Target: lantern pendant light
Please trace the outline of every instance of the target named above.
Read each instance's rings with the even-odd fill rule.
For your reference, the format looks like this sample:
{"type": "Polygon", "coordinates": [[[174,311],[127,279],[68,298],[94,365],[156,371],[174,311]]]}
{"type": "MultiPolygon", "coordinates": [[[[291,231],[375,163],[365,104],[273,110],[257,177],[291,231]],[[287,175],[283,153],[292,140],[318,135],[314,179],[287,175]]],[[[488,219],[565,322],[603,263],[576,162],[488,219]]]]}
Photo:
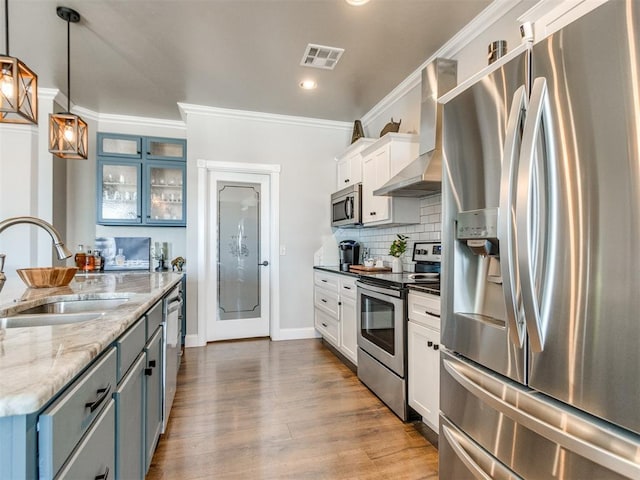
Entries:
{"type": "Polygon", "coordinates": [[[9,21],[8,0],[5,0],[5,44],[6,54],[0,57],[0,123],[10,123],[37,124],[37,75],[20,60],[9,55],[9,21]]]}
{"type": "Polygon", "coordinates": [[[87,159],[88,155],[88,128],[86,122],[77,115],[70,113],[70,23],[78,23],[81,17],[79,13],[72,9],[65,7],[57,7],[57,15],[67,22],[67,111],[63,113],[49,114],[49,151],[60,158],[71,159],[87,159]]]}

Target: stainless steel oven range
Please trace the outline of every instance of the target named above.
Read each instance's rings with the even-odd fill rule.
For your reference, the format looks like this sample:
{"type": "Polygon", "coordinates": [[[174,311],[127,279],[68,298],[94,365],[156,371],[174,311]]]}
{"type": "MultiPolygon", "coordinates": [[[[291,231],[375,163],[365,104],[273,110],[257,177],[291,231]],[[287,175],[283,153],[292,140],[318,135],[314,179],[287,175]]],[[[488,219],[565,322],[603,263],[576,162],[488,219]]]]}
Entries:
{"type": "Polygon", "coordinates": [[[357,282],[357,313],[359,321],[358,338],[358,378],[372,391],[395,413],[404,421],[408,419],[410,411],[407,402],[406,372],[407,368],[407,287],[411,284],[428,284],[434,293],[439,293],[439,281],[441,246],[437,243],[418,242],[414,244],[413,259],[416,263],[416,273],[362,275],[357,282]]]}

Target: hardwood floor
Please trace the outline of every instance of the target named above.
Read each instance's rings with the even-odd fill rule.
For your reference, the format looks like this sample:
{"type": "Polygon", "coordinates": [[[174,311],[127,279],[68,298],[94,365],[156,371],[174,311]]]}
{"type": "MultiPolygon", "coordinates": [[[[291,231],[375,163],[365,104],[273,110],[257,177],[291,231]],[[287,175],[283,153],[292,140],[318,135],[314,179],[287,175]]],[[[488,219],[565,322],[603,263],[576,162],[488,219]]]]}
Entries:
{"type": "Polygon", "coordinates": [[[210,344],[206,347],[186,349],[167,432],[161,438],[146,479],[437,479],[437,450],[410,424],[404,424],[358,380],[356,376],[317,340],[304,340],[273,342],[264,339],[210,344]]]}

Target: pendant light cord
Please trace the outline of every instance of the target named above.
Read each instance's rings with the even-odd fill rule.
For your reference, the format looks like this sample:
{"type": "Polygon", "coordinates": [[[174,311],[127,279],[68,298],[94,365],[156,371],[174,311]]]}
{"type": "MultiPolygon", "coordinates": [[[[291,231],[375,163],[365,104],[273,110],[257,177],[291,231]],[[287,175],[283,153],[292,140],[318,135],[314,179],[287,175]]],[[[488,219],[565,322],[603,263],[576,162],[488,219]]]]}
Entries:
{"type": "MultiPolygon", "coordinates": [[[[68,17],[67,22],[67,112],[70,113],[70,92],[71,88],[70,81],[70,21],[68,17]]],[[[9,0],[4,0],[7,1],[9,0]]]]}
{"type": "Polygon", "coordinates": [[[9,15],[8,4],[8,0],[5,0],[5,38],[6,56],[9,56],[9,15]]]}

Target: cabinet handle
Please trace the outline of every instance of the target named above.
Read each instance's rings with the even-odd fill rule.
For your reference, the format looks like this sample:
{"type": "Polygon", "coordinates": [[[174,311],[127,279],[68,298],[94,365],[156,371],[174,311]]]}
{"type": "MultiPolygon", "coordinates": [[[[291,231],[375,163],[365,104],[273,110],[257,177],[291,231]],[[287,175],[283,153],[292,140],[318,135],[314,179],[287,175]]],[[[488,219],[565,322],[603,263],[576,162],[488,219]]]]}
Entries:
{"type": "Polygon", "coordinates": [[[144,371],[145,376],[151,376],[153,372],[153,369],[151,368],[145,368],[144,371]]]}
{"type": "Polygon", "coordinates": [[[325,279],[320,280],[325,283],[327,283],[327,280],[325,279]]]}
{"type": "Polygon", "coordinates": [[[347,290],[351,290],[351,287],[347,286],[342,287],[347,290]]]}
{"type": "Polygon", "coordinates": [[[433,342],[432,341],[428,341],[427,344],[428,347],[432,347],[433,346],[433,342]]]}
{"type": "Polygon", "coordinates": [[[338,306],[341,306],[342,304],[343,303],[339,301],[338,304],[338,306]]]}
{"type": "Polygon", "coordinates": [[[90,408],[90,412],[94,412],[100,405],[108,396],[112,387],[109,383],[106,388],[101,388],[96,391],[98,397],[93,402],[89,402],[85,404],[85,408],[90,408]]]}
{"type": "Polygon", "coordinates": [[[326,328],[328,328],[328,325],[327,324],[323,322],[322,325],[326,328]]]}
{"type": "Polygon", "coordinates": [[[156,360],[150,360],[148,363],[149,367],[154,368],[156,367],[156,360]]]}
{"type": "Polygon", "coordinates": [[[433,347],[434,350],[439,350],[439,345],[437,344],[436,343],[433,347]]]}
{"type": "Polygon", "coordinates": [[[344,183],[349,183],[350,179],[346,179],[345,178],[344,183]]]}
{"type": "Polygon", "coordinates": [[[94,480],[107,480],[110,472],[108,465],[106,468],[105,466],[105,472],[102,474],[94,477],[94,480]]]}
{"type": "Polygon", "coordinates": [[[327,303],[327,300],[323,298],[323,299],[320,300],[324,303],[327,303]]]}

